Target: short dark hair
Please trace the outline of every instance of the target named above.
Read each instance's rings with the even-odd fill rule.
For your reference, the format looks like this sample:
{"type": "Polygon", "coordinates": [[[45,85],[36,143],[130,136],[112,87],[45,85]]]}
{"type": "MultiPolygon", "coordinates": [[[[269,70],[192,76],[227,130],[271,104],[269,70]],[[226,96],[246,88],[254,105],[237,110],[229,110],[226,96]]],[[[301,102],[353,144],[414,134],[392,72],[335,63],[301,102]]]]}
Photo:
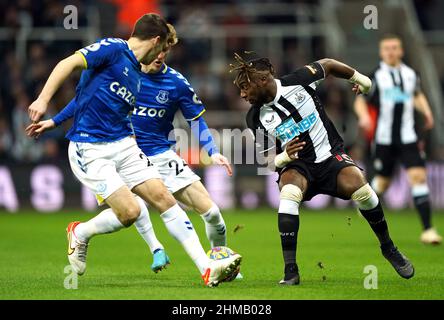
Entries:
{"type": "Polygon", "coordinates": [[[144,15],[136,21],[132,32],[131,37],[135,37],[141,40],[148,40],[159,36],[162,42],[166,39],[169,31],[166,21],[162,17],[158,15],[153,13],[149,13],[144,15]]]}
{"type": "Polygon", "coordinates": [[[401,37],[393,33],[387,33],[383,35],[382,36],[379,41],[380,43],[385,40],[390,40],[394,39],[399,40],[402,44],[402,40],[401,37]]]}

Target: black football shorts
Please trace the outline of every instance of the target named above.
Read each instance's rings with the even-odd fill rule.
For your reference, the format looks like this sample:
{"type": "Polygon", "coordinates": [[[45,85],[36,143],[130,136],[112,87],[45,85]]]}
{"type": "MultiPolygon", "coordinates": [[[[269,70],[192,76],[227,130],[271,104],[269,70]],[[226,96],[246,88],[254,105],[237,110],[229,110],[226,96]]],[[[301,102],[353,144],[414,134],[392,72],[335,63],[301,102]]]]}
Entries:
{"type": "Polygon", "coordinates": [[[286,171],[292,169],[297,171],[307,179],[307,189],[304,195],[303,201],[308,201],[318,194],[324,194],[339,198],[346,200],[350,198],[345,198],[337,193],[337,175],[344,167],[355,166],[362,170],[355,163],[352,158],[347,155],[342,149],[338,151],[334,152],[332,156],[320,163],[307,162],[302,159],[298,159],[290,163],[279,171],[279,178],[277,182],[279,183],[281,175],[286,171]]]}
{"type": "Polygon", "coordinates": [[[391,177],[394,171],[396,165],[399,161],[405,168],[416,167],[425,167],[425,162],[424,157],[421,153],[416,142],[411,144],[391,145],[382,145],[376,144],[375,149],[373,160],[373,166],[377,174],[387,177],[391,177]]]}

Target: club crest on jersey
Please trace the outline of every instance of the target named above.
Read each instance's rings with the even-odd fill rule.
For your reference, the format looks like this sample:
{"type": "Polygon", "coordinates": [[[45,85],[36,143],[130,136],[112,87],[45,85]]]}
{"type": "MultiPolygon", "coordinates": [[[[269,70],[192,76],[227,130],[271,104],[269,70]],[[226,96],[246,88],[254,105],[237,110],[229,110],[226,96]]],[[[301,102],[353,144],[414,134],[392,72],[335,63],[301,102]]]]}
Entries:
{"type": "Polygon", "coordinates": [[[106,191],[107,187],[107,185],[106,184],[101,182],[102,183],[99,183],[96,187],[98,193],[104,193],[106,191]]]}
{"type": "Polygon", "coordinates": [[[270,123],[272,123],[275,119],[274,115],[271,115],[273,116],[269,119],[266,119],[265,122],[269,124],[270,123]]]}
{"type": "Polygon", "coordinates": [[[156,101],[160,103],[160,104],[164,104],[168,102],[169,99],[168,94],[169,96],[169,92],[164,90],[159,90],[158,95],[156,97],[156,101]]]}
{"type": "Polygon", "coordinates": [[[296,93],[296,101],[298,104],[302,103],[305,99],[306,96],[303,94],[299,92],[300,93],[296,93]]]}

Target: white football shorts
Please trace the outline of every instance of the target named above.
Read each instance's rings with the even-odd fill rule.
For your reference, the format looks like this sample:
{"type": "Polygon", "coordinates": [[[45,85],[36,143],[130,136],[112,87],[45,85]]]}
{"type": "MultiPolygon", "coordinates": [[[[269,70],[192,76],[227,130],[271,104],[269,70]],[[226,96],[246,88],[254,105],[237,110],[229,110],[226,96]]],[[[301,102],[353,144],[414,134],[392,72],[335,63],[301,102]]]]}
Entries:
{"type": "Polygon", "coordinates": [[[130,189],[147,180],[152,179],[162,179],[159,173],[146,156],[137,145],[135,139],[129,136],[120,140],[112,142],[89,143],[75,142],[71,141],[68,149],[68,153],[70,165],[74,173],[78,180],[92,191],[99,198],[106,199],[119,188],[125,185],[130,189]]]}
{"type": "Polygon", "coordinates": [[[190,185],[196,181],[201,181],[200,177],[192,171],[184,159],[183,159],[172,150],[169,150],[162,153],[149,157],[150,161],[152,162],[159,172],[163,180],[165,185],[170,192],[174,194],[176,192],[190,185]]]}

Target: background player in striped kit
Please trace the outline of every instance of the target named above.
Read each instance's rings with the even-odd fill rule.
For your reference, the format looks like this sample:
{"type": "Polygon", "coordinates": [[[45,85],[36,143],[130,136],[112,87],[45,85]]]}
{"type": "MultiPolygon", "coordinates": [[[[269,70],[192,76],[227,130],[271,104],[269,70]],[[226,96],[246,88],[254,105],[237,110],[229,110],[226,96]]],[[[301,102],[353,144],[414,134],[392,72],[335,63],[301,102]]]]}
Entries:
{"type": "Polygon", "coordinates": [[[424,157],[424,153],[418,149],[418,138],[415,129],[415,121],[414,110],[418,110],[424,117],[424,130],[431,130],[434,125],[433,115],[427,99],[421,89],[419,75],[402,61],[403,51],[401,39],[397,36],[388,34],[381,39],[379,48],[381,63],[372,75],[373,86],[367,97],[360,96],[356,97],[354,108],[359,120],[360,127],[367,131],[371,131],[373,127],[373,122],[369,115],[368,104],[377,110],[376,130],[373,143],[373,164],[376,175],[373,179],[372,186],[378,195],[383,194],[389,187],[396,164],[399,160],[406,169],[414,203],[421,219],[423,230],[420,239],[425,244],[438,244],[442,243],[442,238],[432,226],[431,215],[431,209],[424,157]]]}
{"type": "Polygon", "coordinates": [[[414,268],[408,259],[398,251],[390,237],[383,211],[377,196],[351,158],[345,153],[342,139],[329,119],[315,92],[316,82],[330,75],[346,79],[355,85],[353,91],[367,93],[371,86],[371,80],[349,66],[331,59],[323,59],[305,66],[288,75],[275,79],[273,67],[267,58],[262,58],[246,61],[236,54],[237,65],[231,65],[231,71],[238,71],[234,82],[239,88],[241,97],[249,102],[252,106],[247,115],[247,125],[251,130],[256,139],[256,145],[262,152],[267,153],[276,166],[279,174],[280,202],[278,214],[278,222],[285,265],[284,277],[279,283],[285,285],[296,285],[300,280],[296,258],[297,236],[299,228],[299,207],[301,202],[307,200],[318,194],[327,194],[338,198],[354,200],[379,240],[384,257],[389,261],[401,277],[410,279],[414,274],[414,268]],[[272,150],[276,152],[276,156],[269,155],[272,150]]]}

